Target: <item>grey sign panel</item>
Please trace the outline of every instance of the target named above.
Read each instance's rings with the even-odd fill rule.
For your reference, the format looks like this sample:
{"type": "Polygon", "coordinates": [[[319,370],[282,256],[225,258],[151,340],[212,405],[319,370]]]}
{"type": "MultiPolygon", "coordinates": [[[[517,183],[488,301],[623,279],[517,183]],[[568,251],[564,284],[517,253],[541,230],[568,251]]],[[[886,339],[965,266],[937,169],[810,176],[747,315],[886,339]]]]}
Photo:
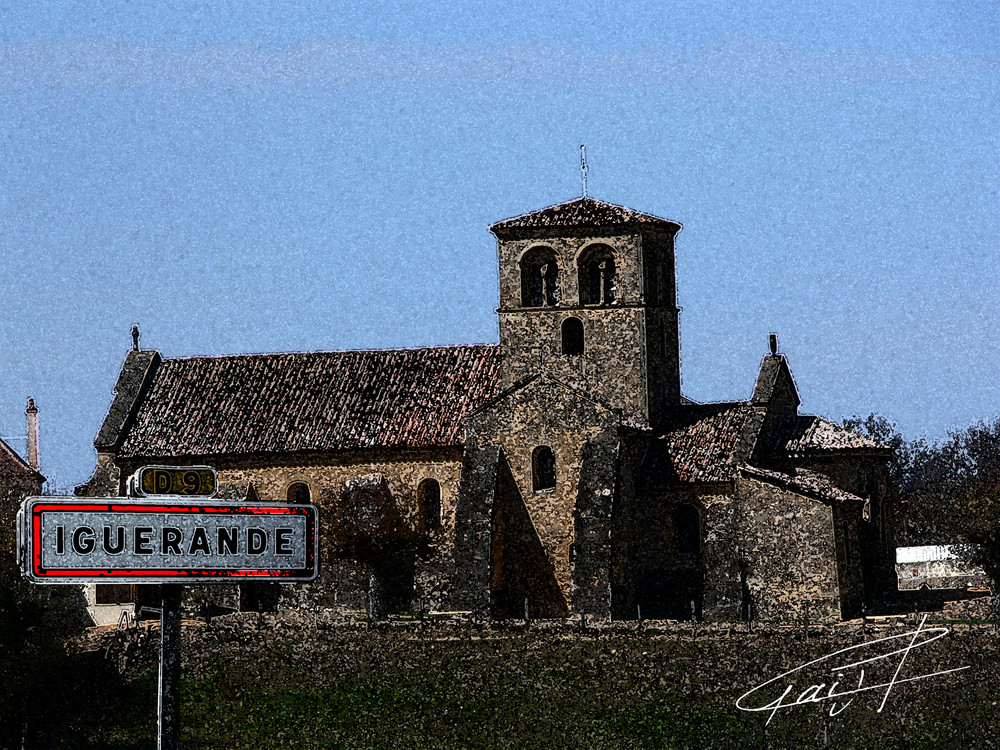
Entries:
{"type": "Polygon", "coordinates": [[[235,578],[294,581],[311,580],[317,576],[317,544],[318,512],[315,506],[232,502],[195,502],[182,498],[105,498],[77,499],[38,497],[27,500],[18,516],[18,558],[25,576],[37,583],[68,583],[121,581],[155,583],[227,582],[235,578]]]}

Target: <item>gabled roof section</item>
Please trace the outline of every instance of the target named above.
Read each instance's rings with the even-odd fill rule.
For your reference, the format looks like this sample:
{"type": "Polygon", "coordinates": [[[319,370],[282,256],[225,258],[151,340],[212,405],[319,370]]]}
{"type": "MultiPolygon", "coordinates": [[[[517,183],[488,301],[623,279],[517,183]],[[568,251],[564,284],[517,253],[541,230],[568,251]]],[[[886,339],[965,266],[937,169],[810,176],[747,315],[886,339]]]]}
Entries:
{"type": "Polygon", "coordinates": [[[43,480],[46,479],[4,441],[0,439],[0,481],[5,479],[9,480],[14,478],[43,480]]]}
{"type": "Polygon", "coordinates": [[[680,224],[646,213],[587,197],[583,197],[503,220],[490,226],[490,231],[497,235],[514,233],[523,230],[536,230],[570,228],[583,228],[594,229],[623,226],[630,226],[660,230],[675,233],[682,229],[680,224]]]}
{"type": "Polygon", "coordinates": [[[162,360],[140,404],[120,450],[123,457],[157,457],[265,454],[332,451],[362,448],[412,448],[457,446],[463,443],[462,425],[465,415],[500,391],[500,353],[497,345],[410,349],[246,355],[162,360]]]}
{"type": "Polygon", "coordinates": [[[766,355],[762,361],[760,370],[754,388],[751,403],[756,406],[761,406],[769,404],[774,396],[786,395],[794,404],[796,408],[801,402],[796,386],[785,356],[780,354],[766,355]]]}
{"type": "Polygon", "coordinates": [[[848,429],[822,417],[810,415],[800,415],[783,419],[779,424],[775,433],[774,450],[784,452],[790,455],[826,453],[846,453],[861,452],[885,454],[891,453],[892,449],[879,443],[871,438],[848,429]]]}
{"type": "Polygon", "coordinates": [[[640,482],[654,486],[666,486],[682,483],[715,483],[730,482],[735,479],[739,465],[747,459],[761,425],[760,417],[747,402],[696,405],[679,405],[659,431],[660,435],[650,438],[639,471],[640,482]]]}
{"type": "Polygon", "coordinates": [[[611,405],[588,391],[577,388],[561,380],[546,374],[536,372],[504,389],[468,413],[472,415],[488,411],[509,397],[526,389],[536,382],[552,383],[572,397],[581,399],[590,402],[601,409],[617,414],[621,413],[611,405]]]}
{"type": "Polygon", "coordinates": [[[783,489],[830,503],[845,503],[852,502],[863,503],[864,499],[837,487],[825,477],[793,475],[782,472],[767,470],[744,464],[740,469],[741,473],[752,478],[769,483],[783,489]]]}
{"type": "Polygon", "coordinates": [[[154,350],[132,350],[127,354],[114,389],[115,396],[94,442],[95,448],[100,452],[113,452],[119,447],[137,407],[140,398],[161,361],[159,354],[154,350]]]}

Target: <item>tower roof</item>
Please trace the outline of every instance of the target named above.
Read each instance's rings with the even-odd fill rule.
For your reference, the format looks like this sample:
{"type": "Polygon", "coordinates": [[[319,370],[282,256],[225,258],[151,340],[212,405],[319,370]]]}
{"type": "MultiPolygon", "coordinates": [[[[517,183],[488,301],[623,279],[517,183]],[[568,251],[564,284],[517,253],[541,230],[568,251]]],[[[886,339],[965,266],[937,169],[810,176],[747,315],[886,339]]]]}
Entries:
{"type": "Polygon", "coordinates": [[[577,228],[598,228],[622,226],[636,226],[667,231],[675,233],[681,229],[681,224],[646,213],[588,197],[581,197],[576,199],[503,220],[490,226],[490,230],[495,234],[515,232],[519,230],[577,228]]]}

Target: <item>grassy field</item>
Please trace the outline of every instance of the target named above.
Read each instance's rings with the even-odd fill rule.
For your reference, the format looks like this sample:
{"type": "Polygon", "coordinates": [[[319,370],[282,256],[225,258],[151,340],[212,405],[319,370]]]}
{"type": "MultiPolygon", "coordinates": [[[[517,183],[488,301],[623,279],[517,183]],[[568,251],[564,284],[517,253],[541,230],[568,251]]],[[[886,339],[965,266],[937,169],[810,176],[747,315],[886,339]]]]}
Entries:
{"type": "MultiPolygon", "coordinates": [[[[997,635],[992,628],[954,626],[946,637],[907,657],[906,674],[916,675],[965,665],[971,670],[895,686],[883,712],[877,711],[882,691],[861,694],[836,718],[827,716],[828,703],[795,706],[780,712],[766,728],[766,714],[740,712],[733,704],[743,692],[804,662],[886,633],[839,628],[806,637],[801,629],[750,633],[622,630],[580,634],[565,631],[448,627],[421,631],[389,625],[376,628],[256,627],[194,626],[185,630],[182,720],[182,748],[670,748],[837,747],[886,748],[996,747],[1000,661],[997,635]]],[[[44,748],[155,748],[156,675],[154,638],[145,647],[132,650],[133,664],[122,677],[101,652],[76,653],[51,686],[52,700],[29,727],[29,746],[44,748]]]]}

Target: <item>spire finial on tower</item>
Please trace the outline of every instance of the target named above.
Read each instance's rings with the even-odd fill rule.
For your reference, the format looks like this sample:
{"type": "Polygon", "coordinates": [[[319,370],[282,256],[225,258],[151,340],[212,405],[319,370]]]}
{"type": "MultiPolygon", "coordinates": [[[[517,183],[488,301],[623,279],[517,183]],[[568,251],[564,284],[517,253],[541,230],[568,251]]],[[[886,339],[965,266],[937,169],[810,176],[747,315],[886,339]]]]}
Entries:
{"type": "Polygon", "coordinates": [[[580,145],[581,153],[581,166],[582,188],[582,195],[585,199],[588,195],[587,183],[588,173],[588,168],[586,158],[586,145],[580,145]]]}

